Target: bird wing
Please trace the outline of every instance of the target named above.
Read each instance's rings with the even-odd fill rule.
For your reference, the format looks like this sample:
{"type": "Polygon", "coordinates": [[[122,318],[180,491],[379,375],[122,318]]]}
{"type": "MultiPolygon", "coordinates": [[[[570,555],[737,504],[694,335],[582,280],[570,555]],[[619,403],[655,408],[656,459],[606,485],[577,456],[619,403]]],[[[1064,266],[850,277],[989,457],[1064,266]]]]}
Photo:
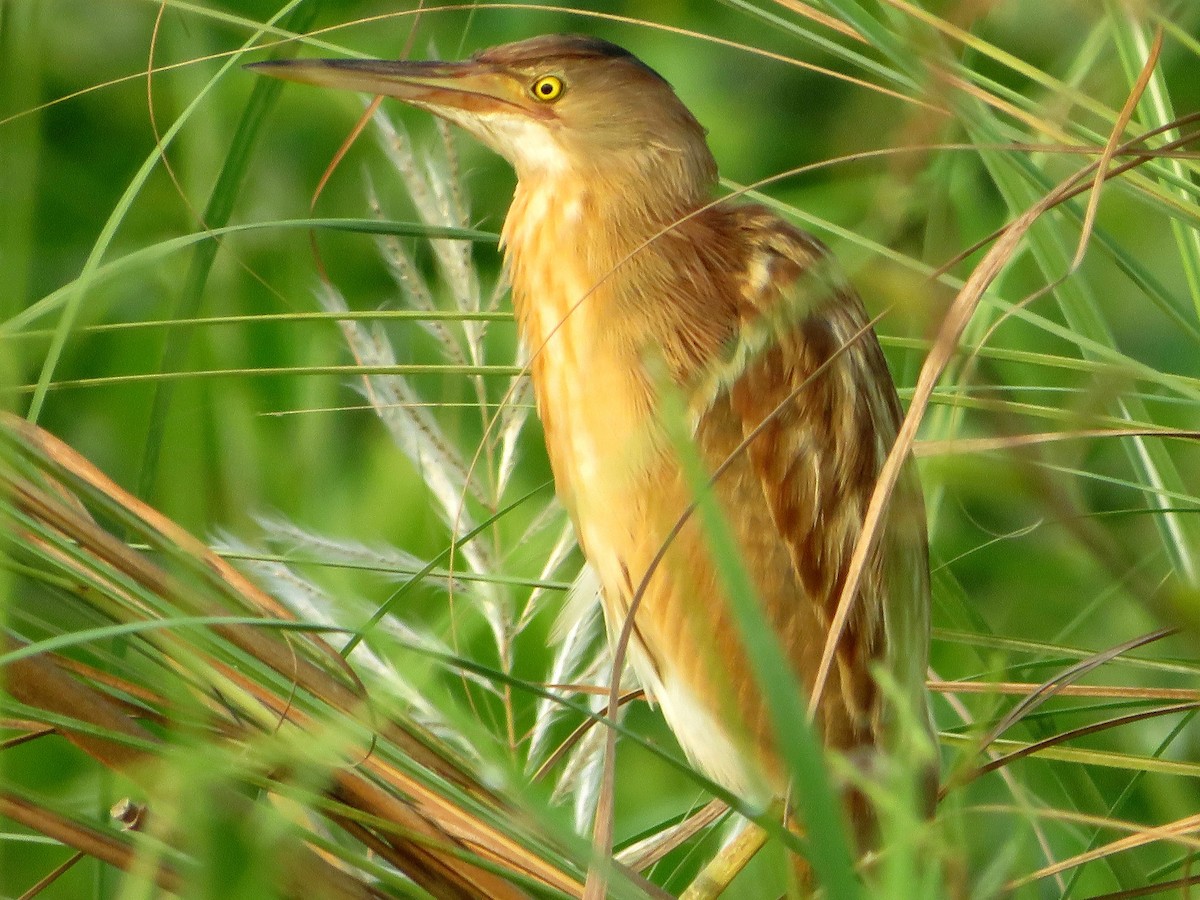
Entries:
{"type": "MultiPolygon", "coordinates": [[[[732,416],[740,428],[747,465],[758,485],[777,540],[786,545],[792,576],[760,587],[766,609],[781,619],[775,623],[802,680],[813,683],[813,646],[824,642],[788,623],[790,604],[810,603],[823,635],[832,620],[875,481],[898,431],[902,412],[884,356],[859,298],[837,275],[828,252],[819,242],[764,210],[749,209],[742,223],[754,249],[746,263],[736,336],[705,386],[708,417],[732,416]]],[[[836,668],[821,705],[827,741],[850,744],[876,738],[884,705],[871,673],[872,662],[885,662],[896,671],[911,661],[923,695],[928,623],[928,590],[924,514],[919,490],[910,471],[894,495],[884,534],[868,561],[857,599],[837,648],[836,668]]],[[[908,670],[895,673],[906,684],[914,679],[908,670]]]]}

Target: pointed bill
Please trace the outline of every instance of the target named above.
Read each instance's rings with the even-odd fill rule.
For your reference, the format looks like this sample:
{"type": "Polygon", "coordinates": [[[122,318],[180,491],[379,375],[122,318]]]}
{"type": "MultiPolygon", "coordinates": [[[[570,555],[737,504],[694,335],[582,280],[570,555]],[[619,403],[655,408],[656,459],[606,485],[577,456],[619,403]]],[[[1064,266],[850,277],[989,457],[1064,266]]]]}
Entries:
{"type": "Polygon", "coordinates": [[[492,65],[472,60],[458,62],[369,60],[365,59],[296,59],[251,63],[245,67],[259,74],[316,86],[388,96],[431,111],[458,110],[477,115],[502,112],[518,112],[541,119],[549,115],[548,108],[533,102],[514,89],[513,79],[492,65]]]}

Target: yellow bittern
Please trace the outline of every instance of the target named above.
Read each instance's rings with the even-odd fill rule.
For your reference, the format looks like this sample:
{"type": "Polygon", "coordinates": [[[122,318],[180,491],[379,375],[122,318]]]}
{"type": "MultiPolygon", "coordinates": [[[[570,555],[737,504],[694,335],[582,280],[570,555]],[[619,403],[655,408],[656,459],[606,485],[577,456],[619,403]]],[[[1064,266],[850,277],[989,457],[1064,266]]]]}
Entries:
{"type": "MultiPolygon", "coordinates": [[[[545,36],[490,49],[458,63],[309,59],[258,64],[258,71],[290,80],[393,97],[456,123],[513,164],[519,183],[502,231],[516,317],[525,348],[557,489],[598,580],[610,636],[620,632],[634,595],[641,592],[629,650],[634,669],[694,764],[716,781],[747,797],[784,797],[789,781],[772,739],[769,716],[731,610],[707,535],[689,509],[695,496],[661,410],[664,383],[684,400],[688,428],[705,466],[767,620],[801,683],[811,688],[874,483],[896,436],[902,412],[884,357],[858,296],[839,275],[824,245],[761,206],[715,202],[716,166],[701,126],[661,76],[622,48],[590,36],[545,36]]],[[[884,532],[870,555],[815,718],[826,745],[855,755],[887,746],[898,700],[911,704],[906,721],[926,722],[929,592],[924,513],[919,490],[910,471],[893,496],[884,532]],[[896,685],[885,693],[871,673],[879,667],[896,685]]]]}

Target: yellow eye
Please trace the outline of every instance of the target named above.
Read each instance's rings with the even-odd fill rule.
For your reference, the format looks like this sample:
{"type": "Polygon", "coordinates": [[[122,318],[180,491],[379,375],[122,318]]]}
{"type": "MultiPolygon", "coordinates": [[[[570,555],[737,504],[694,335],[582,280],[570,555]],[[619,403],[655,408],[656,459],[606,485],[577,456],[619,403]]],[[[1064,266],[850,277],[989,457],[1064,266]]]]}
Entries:
{"type": "Polygon", "coordinates": [[[543,102],[553,102],[560,97],[564,89],[564,85],[561,79],[552,75],[547,75],[539,78],[532,84],[531,93],[536,99],[543,102]]]}

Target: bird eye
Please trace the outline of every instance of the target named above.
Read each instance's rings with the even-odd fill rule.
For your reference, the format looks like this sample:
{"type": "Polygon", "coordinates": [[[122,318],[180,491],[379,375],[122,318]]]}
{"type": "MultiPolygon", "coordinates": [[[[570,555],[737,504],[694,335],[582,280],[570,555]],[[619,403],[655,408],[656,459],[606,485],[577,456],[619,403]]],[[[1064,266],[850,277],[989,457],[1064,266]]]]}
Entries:
{"type": "Polygon", "coordinates": [[[532,84],[531,93],[536,99],[543,102],[553,102],[560,97],[564,89],[564,85],[561,79],[552,75],[547,75],[539,78],[532,84]]]}

